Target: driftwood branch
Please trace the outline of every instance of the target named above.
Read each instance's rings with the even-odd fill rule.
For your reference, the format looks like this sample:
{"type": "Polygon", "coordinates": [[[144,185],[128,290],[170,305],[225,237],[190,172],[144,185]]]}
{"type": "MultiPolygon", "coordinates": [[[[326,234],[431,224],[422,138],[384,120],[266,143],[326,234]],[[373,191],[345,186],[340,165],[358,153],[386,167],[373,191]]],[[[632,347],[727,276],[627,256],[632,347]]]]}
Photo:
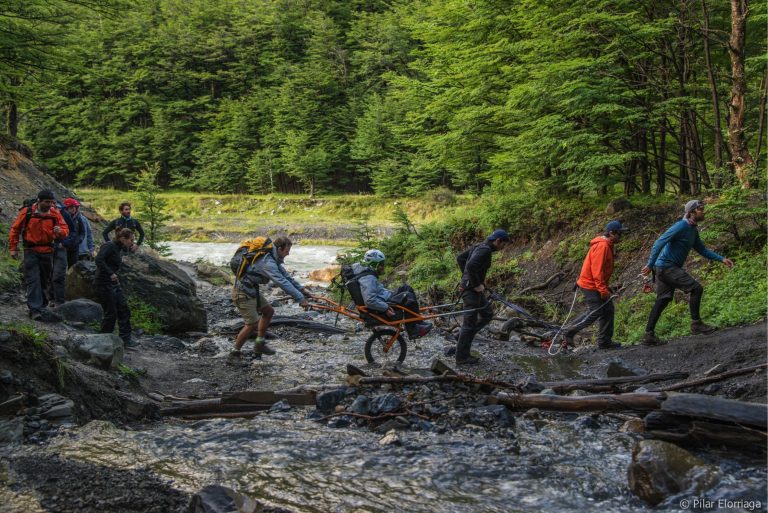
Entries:
{"type": "Polygon", "coordinates": [[[578,389],[597,392],[619,390],[619,385],[634,384],[639,384],[678,379],[684,379],[688,377],[688,374],[684,372],[675,372],[671,373],[663,373],[651,374],[640,376],[633,376],[609,378],[590,380],[575,380],[539,383],[544,387],[552,389],[559,393],[564,393],[578,389]]]}
{"type": "Polygon", "coordinates": [[[735,376],[751,373],[757,370],[767,368],[768,364],[765,363],[745,368],[736,369],[707,377],[673,384],[663,387],[657,389],[660,391],[673,391],[709,383],[720,381],[735,376]]]}
{"type": "Polygon", "coordinates": [[[540,290],[548,288],[551,283],[556,279],[561,279],[567,274],[563,271],[559,271],[553,275],[544,282],[527,287],[521,290],[517,294],[519,297],[533,291],[540,290]]]}
{"type": "Polygon", "coordinates": [[[375,377],[357,376],[348,376],[347,381],[349,385],[354,386],[368,385],[389,384],[412,384],[435,383],[461,383],[483,385],[492,387],[516,389],[519,387],[515,384],[503,381],[477,378],[472,376],[458,374],[455,375],[427,376],[429,377],[415,376],[392,377],[388,376],[375,377]]]}
{"type": "Polygon", "coordinates": [[[579,412],[594,411],[598,412],[611,411],[643,411],[659,409],[665,397],[662,393],[631,393],[619,395],[596,395],[576,397],[539,394],[516,395],[512,394],[500,394],[496,397],[490,397],[488,402],[502,404],[513,410],[523,410],[534,408],[545,410],[579,412]]]}

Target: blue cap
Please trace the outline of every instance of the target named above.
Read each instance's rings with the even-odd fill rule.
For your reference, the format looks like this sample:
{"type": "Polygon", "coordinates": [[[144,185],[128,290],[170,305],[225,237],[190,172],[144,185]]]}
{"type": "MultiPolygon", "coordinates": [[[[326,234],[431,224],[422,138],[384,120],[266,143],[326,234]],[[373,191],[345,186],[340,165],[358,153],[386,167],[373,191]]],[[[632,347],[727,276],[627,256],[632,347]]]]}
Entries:
{"type": "Polygon", "coordinates": [[[606,226],[604,231],[607,233],[610,232],[615,232],[624,233],[630,231],[622,225],[620,221],[614,220],[609,222],[606,226]]]}
{"type": "Polygon", "coordinates": [[[497,229],[486,239],[491,242],[501,238],[502,241],[509,242],[510,240],[509,234],[505,230],[501,229],[497,229]]]}

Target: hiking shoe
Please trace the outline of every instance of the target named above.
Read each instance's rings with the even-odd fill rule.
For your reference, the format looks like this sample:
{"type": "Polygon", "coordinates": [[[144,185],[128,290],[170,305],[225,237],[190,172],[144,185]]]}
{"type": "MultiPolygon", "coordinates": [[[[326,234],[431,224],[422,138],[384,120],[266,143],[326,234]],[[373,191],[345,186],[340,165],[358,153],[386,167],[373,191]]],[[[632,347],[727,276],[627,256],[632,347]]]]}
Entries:
{"type": "Polygon", "coordinates": [[[648,346],[656,346],[665,344],[665,342],[661,340],[656,336],[654,332],[646,332],[642,341],[642,344],[648,346]]]}
{"type": "Polygon", "coordinates": [[[600,349],[618,349],[623,348],[621,344],[614,341],[610,341],[604,342],[599,342],[597,346],[600,349]]]}
{"type": "Polygon", "coordinates": [[[239,350],[233,350],[229,353],[229,357],[232,358],[239,358],[242,356],[242,352],[239,350]]]}
{"type": "Polygon", "coordinates": [[[717,330],[717,328],[713,326],[705,324],[702,320],[691,321],[691,333],[695,335],[700,334],[708,334],[713,332],[717,330]]]}
{"type": "Polygon", "coordinates": [[[480,358],[473,356],[468,356],[470,357],[460,359],[456,358],[456,365],[474,365],[480,363],[480,358]]]}
{"type": "Polygon", "coordinates": [[[267,345],[265,340],[262,338],[257,338],[254,347],[254,353],[257,358],[261,356],[262,354],[270,356],[276,354],[276,351],[267,345]]]}
{"type": "Polygon", "coordinates": [[[42,312],[38,311],[31,311],[29,314],[31,320],[35,320],[39,321],[42,320],[42,312]]]}
{"type": "Polygon", "coordinates": [[[125,350],[126,349],[137,349],[138,347],[138,343],[131,339],[129,339],[123,341],[125,350]]]}

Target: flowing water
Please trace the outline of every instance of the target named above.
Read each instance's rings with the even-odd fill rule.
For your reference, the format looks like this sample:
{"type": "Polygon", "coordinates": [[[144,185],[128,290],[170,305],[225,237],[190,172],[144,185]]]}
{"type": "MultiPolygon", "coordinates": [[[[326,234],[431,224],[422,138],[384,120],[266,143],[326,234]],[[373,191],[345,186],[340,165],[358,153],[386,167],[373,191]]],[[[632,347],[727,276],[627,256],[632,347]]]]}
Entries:
{"type": "MultiPolygon", "coordinates": [[[[400,445],[380,445],[381,435],[361,426],[337,428],[307,419],[309,408],[294,408],[285,412],[266,412],[252,419],[222,419],[188,422],[176,420],[127,431],[101,421],[68,430],[41,448],[26,447],[21,451],[44,451],[91,463],[124,469],[146,467],[190,494],[211,483],[226,485],[261,500],[300,512],[609,512],[652,511],[627,489],[627,471],[633,449],[641,435],[617,432],[621,421],[601,416],[598,422],[573,415],[552,419],[517,416],[512,427],[497,430],[471,422],[454,431],[428,425],[420,430],[399,432],[400,445]]],[[[272,341],[280,357],[253,362],[252,371],[262,388],[278,389],[306,383],[342,383],[346,362],[365,368],[361,345],[367,334],[355,323],[342,319],[347,335],[308,335],[301,339],[272,341]]],[[[766,472],[763,463],[700,451],[696,454],[719,466],[722,477],[717,487],[705,493],[709,498],[760,499],[765,507],[766,472]]],[[[488,354],[539,378],[578,376],[578,360],[563,357],[545,359],[509,354],[508,348],[499,347],[488,354]]],[[[338,248],[295,246],[285,265],[304,272],[331,264],[338,248]]],[[[236,245],[175,243],[171,246],[178,258],[190,262],[201,256],[219,264],[226,261],[236,245]]],[[[434,356],[441,356],[445,339],[432,335],[410,344],[407,365],[426,369],[434,356]]],[[[680,499],[700,495],[687,492],[669,499],[654,511],[680,511],[680,499]]],[[[12,502],[30,505],[13,511],[35,511],[33,498],[11,493],[12,502]]],[[[316,321],[334,324],[332,315],[322,315],[316,321]]],[[[8,491],[0,489],[0,501],[8,497],[8,491]]]]}

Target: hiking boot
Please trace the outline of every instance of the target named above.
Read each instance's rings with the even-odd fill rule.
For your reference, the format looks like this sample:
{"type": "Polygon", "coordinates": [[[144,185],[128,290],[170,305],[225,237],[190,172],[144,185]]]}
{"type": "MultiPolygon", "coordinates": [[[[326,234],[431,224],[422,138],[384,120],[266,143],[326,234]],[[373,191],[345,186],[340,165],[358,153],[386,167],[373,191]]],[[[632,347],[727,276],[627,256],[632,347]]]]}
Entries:
{"type": "Polygon", "coordinates": [[[648,346],[656,346],[665,344],[665,342],[661,340],[656,336],[654,332],[646,332],[642,340],[642,344],[648,346]]]}
{"type": "Polygon", "coordinates": [[[598,342],[597,347],[600,349],[618,349],[623,348],[621,344],[614,341],[610,341],[604,342],[602,341],[598,342]]]}
{"type": "Polygon", "coordinates": [[[261,354],[270,356],[276,354],[276,351],[267,345],[265,340],[262,338],[257,338],[254,347],[254,353],[257,358],[260,358],[261,354]]]}
{"type": "Polygon", "coordinates": [[[42,320],[42,312],[38,311],[31,311],[29,314],[31,320],[34,320],[38,321],[42,320]]]}
{"type": "Polygon", "coordinates": [[[470,356],[468,357],[460,359],[458,357],[456,360],[456,365],[474,365],[480,363],[480,358],[474,356],[470,356]]]}
{"type": "Polygon", "coordinates": [[[696,320],[691,322],[691,333],[695,335],[700,334],[708,334],[713,332],[717,330],[717,328],[713,326],[705,324],[702,320],[696,320]]]}
{"type": "Polygon", "coordinates": [[[138,347],[138,343],[131,339],[129,339],[123,341],[125,350],[126,349],[137,349],[138,347]]]}

